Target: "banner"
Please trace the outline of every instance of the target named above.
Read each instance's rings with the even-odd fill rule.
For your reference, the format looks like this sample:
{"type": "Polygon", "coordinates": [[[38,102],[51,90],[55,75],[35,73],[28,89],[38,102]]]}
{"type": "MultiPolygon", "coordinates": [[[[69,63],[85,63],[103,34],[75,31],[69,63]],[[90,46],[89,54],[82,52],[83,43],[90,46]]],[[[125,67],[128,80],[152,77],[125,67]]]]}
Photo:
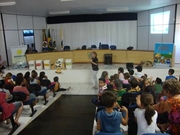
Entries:
{"type": "Polygon", "coordinates": [[[12,63],[12,68],[17,69],[23,68],[27,68],[27,63],[25,55],[25,53],[27,49],[27,45],[22,45],[18,46],[11,46],[10,51],[11,49],[12,63]]]}
{"type": "Polygon", "coordinates": [[[168,43],[157,43],[155,44],[154,57],[154,66],[159,67],[171,67],[172,65],[173,54],[174,48],[174,44],[168,43]]]}
{"type": "Polygon", "coordinates": [[[60,35],[61,42],[60,40],[61,43],[60,44],[60,50],[63,50],[64,46],[63,39],[63,30],[61,26],[60,35]]]}

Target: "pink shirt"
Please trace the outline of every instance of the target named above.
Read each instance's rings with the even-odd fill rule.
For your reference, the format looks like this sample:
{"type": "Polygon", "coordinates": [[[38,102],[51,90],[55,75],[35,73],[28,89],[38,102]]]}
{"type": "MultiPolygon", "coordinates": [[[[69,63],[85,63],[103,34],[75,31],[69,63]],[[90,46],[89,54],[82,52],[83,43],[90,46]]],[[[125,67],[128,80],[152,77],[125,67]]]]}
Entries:
{"type": "Polygon", "coordinates": [[[123,84],[129,84],[129,81],[127,80],[123,80],[123,84]]]}
{"type": "MultiPolygon", "coordinates": [[[[19,86],[15,86],[13,90],[13,92],[22,92],[26,94],[26,98],[25,101],[28,101],[29,99],[29,94],[30,94],[27,88],[25,87],[19,86]]],[[[24,102],[24,101],[23,100],[23,102],[24,102]]]]}

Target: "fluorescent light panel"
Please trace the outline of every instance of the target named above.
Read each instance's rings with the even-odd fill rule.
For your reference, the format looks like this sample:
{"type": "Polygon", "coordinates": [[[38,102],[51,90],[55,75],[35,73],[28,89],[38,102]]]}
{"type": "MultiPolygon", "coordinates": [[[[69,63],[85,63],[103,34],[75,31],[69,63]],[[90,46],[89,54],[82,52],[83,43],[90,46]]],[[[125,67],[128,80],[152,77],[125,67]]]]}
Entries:
{"type": "Polygon", "coordinates": [[[14,1],[10,2],[0,2],[0,6],[11,6],[16,4],[16,2],[14,1]]]}
{"type": "Polygon", "coordinates": [[[122,12],[129,11],[129,8],[127,7],[117,7],[113,8],[108,8],[107,11],[110,12],[122,12]]]}
{"type": "Polygon", "coordinates": [[[50,15],[54,15],[65,14],[69,14],[71,12],[69,11],[59,11],[55,12],[49,12],[50,15]]]}

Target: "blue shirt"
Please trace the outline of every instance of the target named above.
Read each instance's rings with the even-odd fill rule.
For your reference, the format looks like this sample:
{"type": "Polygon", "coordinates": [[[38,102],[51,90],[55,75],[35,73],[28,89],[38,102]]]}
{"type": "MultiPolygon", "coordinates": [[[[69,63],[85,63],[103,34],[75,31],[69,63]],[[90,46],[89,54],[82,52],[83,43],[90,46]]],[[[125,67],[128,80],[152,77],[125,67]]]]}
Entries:
{"type": "Polygon", "coordinates": [[[111,113],[106,112],[104,108],[103,110],[99,111],[97,115],[98,120],[100,121],[100,125],[101,129],[100,131],[102,132],[115,133],[120,132],[120,125],[122,116],[121,112],[119,112],[115,110],[111,113]]]}
{"type": "Polygon", "coordinates": [[[172,78],[176,79],[176,77],[174,76],[166,76],[166,79],[164,80],[172,79],[172,78]]]}

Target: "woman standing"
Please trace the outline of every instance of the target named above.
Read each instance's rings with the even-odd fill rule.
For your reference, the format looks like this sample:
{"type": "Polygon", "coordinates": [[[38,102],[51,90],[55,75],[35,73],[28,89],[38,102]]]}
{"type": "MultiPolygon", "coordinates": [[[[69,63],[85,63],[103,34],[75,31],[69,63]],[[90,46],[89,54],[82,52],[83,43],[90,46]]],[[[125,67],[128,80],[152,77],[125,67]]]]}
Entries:
{"type": "Polygon", "coordinates": [[[97,54],[94,50],[94,52],[92,52],[92,57],[90,61],[92,66],[93,73],[93,77],[95,85],[94,85],[93,89],[96,89],[94,90],[98,89],[97,77],[98,69],[99,71],[98,65],[98,61],[97,54]]]}

